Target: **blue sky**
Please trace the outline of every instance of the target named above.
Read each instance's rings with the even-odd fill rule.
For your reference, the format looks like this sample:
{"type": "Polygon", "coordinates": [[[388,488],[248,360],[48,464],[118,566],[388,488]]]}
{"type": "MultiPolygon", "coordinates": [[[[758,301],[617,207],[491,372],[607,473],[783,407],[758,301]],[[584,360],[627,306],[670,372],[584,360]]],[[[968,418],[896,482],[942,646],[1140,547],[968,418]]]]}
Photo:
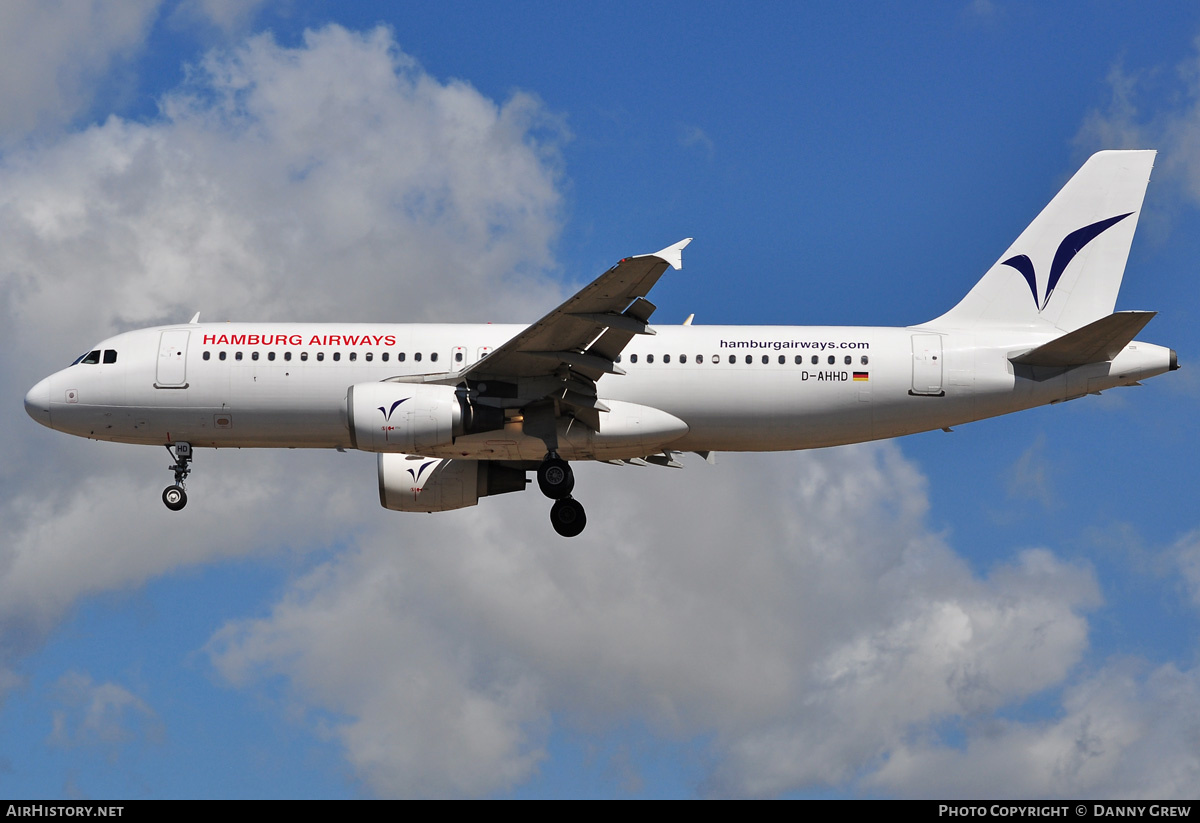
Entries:
{"type": "Polygon", "coordinates": [[[146,2],[119,5],[6,3],[0,13],[0,378],[11,399],[0,427],[0,791],[38,797],[1191,796],[1200,775],[1200,516],[1194,504],[1200,177],[1200,10],[1193,3],[697,4],[444,4],[418,9],[386,4],[146,2]],[[1177,349],[1184,368],[1134,389],[889,443],[797,454],[728,455],[678,471],[582,467],[590,529],[568,546],[551,533],[538,495],[514,495],[446,516],[405,516],[378,508],[373,458],[361,454],[217,452],[198,456],[186,512],[171,517],[157,499],[169,476],[159,450],[78,441],[33,425],[17,402],[28,387],[107,334],[202,314],[207,320],[530,321],[619,259],[694,236],[683,267],[656,287],[657,322],[904,325],[934,318],[956,302],[1095,149],[1160,149],[1117,308],[1160,310],[1141,338],[1177,349]]]}

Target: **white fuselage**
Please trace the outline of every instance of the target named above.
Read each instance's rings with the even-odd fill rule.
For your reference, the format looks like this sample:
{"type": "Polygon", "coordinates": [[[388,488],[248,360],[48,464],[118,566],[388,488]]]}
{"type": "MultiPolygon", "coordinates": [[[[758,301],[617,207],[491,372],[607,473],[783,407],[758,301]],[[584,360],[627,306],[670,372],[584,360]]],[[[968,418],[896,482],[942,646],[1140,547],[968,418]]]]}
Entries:
{"type": "MultiPolygon", "coordinates": [[[[793,450],[873,440],[945,427],[1081,396],[1162,373],[1172,366],[1168,348],[1133,342],[1112,360],[1035,377],[1010,363],[1008,357],[1053,338],[1010,329],[958,331],[927,328],[699,326],[658,326],[655,334],[634,338],[618,361],[625,374],[606,375],[598,383],[599,399],[616,402],[598,433],[564,421],[558,450],[564,459],[620,459],[644,456],[658,450],[733,451],[793,450]],[[657,410],[684,422],[687,429],[639,440],[605,438],[605,421],[634,408],[657,410]]],[[[99,440],[160,445],[183,441],[198,447],[351,448],[347,411],[347,387],[394,377],[459,371],[520,332],[524,325],[418,325],[205,323],[129,331],[98,344],[98,363],[79,362],[39,382],[25,398],[29,413],[50,428],[99,440]]],[[[504,429],[463,436],[430,451],[429,456],[492,460],[541,460],[547,451],[543,440],[523,434],[521,418],[513,417],[504,429]]],[[[628,417],[628,426],[640,426],[646,418],[628,417]]]]}

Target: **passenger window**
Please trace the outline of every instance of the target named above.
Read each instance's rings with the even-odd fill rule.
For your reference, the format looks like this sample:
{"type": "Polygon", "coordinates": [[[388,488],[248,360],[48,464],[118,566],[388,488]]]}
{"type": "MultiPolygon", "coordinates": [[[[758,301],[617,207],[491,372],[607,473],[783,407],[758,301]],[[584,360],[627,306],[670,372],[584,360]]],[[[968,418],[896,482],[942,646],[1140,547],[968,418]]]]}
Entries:
{"type": "Polygon", "coordinates": [[[404,362],[406,359],[406,352],[399,352],[397,355],[397,362],[404,362]]]}
{"type": "Polygon", "coordinates": [[[349,360],[352,362],[356,361],[356,357],[357,353],[355,352],[350,352],[349,355],[349,360]]]}
{"type": "Polygon", "coordinates": [[[422,354],[421,352],[417,352],[415,353],[414,354],[414,360],[419,362],[422,358],[422,354]]]}
{"type": "Polygon", "coordinates": [[[778,360],[779,364],[781,364],[781,365],[786,363],[786,357],[783,355],[779,355],[778,360]]]}
{"type": "Polygon", "coordinates": [[[681,364],[686,364],[687,362],[687,355],[685,354],[681,354],[679,358],[681,364]]]}
{"type": "Polygon", "coordinates": [[[364,358],[367,362],[371,362],[373,359],[373,353],[369,352],[365,353],[364,358]]]}
{"type": "Polygon", "coordinates": [[[455,352],[455,362],[460,363],[463,361],[463,353],[460,351],[455,352]]]}
{"type": "Polygon", "coordinates": [[[81,361],[84,364],[97,364],[100,362],[101,352],[100,350],[95,350],[88,353],[81,361]]]}
{"type": "Polygon", "coordinates": [[[239,351],[235,353],[235,360],[240,362],[243,358],[243,352],[239,351]]]}
{"type": "Polygon", "coordinates": [[[307,361],[308,357],[308,353],[306,352],[301,352],[300,355],[300,360],[303,361],[307,361]]]}
{"type": "Polygon", "coordinates": [[[638,355],[636,354],[631,354],[630,361],[632,363],[636,364],[638,361],[638,355]]]}
{"type": "Polygon", "coordinates": [[[204,351],[202,357],[202,359],[206,361],[210,360],[210,352],[208,351],[204,351]]]}
{"type": "Polygon", "coordinates": [[[226,360],[226,352],[222,350],[219,354],[219,360],[223,361],[226,360]]]}
{"type": "Polygon", "coordinates": [[[835,364],[836,360],[835,356],[829,354],[828,359],[828,364],[831,365],[835,364]]]}
{"type": "Polygon", "coordinates": [[[767,355],[763,355],[762,358],[762,362],[764,365],[769,364],[769,356],[767,355]]]}
{"type": "Polygon", "coordinates": [[[622,362],[622,356],[623,355],[620,354],[616,355],[615,360],[614,362],[618,363],[622,362]]]}
{"type": "Polygon", "coordinates": [[[268,358],[267,356],[268,361],[274,361],[276,356],[274,351],[268,353],[268,358]]]}
{"type": "Polygon", "coordinates": [[[103,359],[104,364],[114,364],[117,360],[117,352],[114,350],[104,350],[103,359]]]}
{"type": "Polygon", "coordinates": [[[332,355],[332,360],[336,362],[341,360],[340,359],[340,352],[334,352],[332,355]]]}
{"type": "Polygon", "coordinates": [[[257,361],[259,358],[259,352],[256,351],[252,353],[251,358],[252,360],[257,361]]]}
{"type": "Polygon", "coordinates": [[[811,359],[811,363],[812,365],[816,365],[819,363],[819,359],[817,355],[813,355],[811,359]]]}
{"type": "Polygon", "coordinates": [[[652,354],[647,354],[646,358],[646,362],[649,363],[653,363],[654,361],[654,355],[652,354]]]}
{"type": "Polygon", "coordinates": [[[438,353],[436,352],[432,352],[430,358],[431,362],[436,362],[438,359],[438,353]]]}
{"type": "Polygon", "coordinates": [[[664,364],[669,364],[671,359],[669,354],[664,354],[663,356],[663,360],[664,364]]]}
{"type": "Polygon", "coordinates": [[[753,360],[752,356],[750,355],[746,355],[745,358],[745,363],[748,364],[752,364],[753,360]]]}
{"type": "Polygon", "coordinates": [[[851,365],[852,361],[852,357],[850,355],[846,355],[844,358],[844,365],[851,365]]]}
{"type": "Polygon", "coordinates": [[[317,352],[316,355],[316,359],[319,363],[320,362],[324,360],[324,352],[317,352]]]}
{"type": "Polygon", "coordinates": [[[866,365],[868,364],[869,360],[868,356],[864,355],[863,355],[860,360],[861,364],[865,366],[866,365]]]}
{"type": "Polygon", "coordinates": [[[794,359],[795,365],[799,365],[803,363],[803,356],[801,355],[796,355],[794,359]]]}
{"type": "Polygon", "coordinates": [[[381,361],[386,362],[388,362],[389,358],[389,353],[385,351],[381,355],[381,361]]]}
{"type": "Polygon", "coordinates": [[[736,355],[735,355],[730,354],[728,362],[731,364],[735,364],[736,362],[736,355]]]}
{"type": "Polygon", "coordinates": [[[719,355],[714,354],[711,359],[713,364],[719,364],[720,360],[719,355]]]}

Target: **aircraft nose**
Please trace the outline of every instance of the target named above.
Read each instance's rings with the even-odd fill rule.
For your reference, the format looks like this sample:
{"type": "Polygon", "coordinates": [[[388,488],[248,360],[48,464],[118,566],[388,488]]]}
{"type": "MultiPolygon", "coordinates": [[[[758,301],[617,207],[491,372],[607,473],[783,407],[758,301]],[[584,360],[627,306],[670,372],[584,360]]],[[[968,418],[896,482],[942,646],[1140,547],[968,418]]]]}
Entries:
{"type": "Polygon", "coordinates": [[[26,394],[24,401],[26,412],[35,420],[43,425],[50,426],[50,382],[48,378],[40,381],[26,394]]]}

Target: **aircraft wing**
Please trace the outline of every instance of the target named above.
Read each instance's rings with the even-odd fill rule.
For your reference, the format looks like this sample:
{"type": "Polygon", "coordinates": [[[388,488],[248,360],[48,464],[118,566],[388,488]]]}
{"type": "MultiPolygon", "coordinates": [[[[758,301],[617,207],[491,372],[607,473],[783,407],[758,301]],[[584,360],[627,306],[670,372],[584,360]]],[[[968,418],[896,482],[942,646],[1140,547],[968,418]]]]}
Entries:
{"type": "Polygon", "coordinates": [[[466,370],[464,376],[470,380],[496,380],[509,381],[540,377],[578,375],[593,383],[605,374],[624,374],[614,361],[636,334],[654,334],[647,322],[656,306],[645,297],[668,267],[681,269],[682,249],[692,241],[687,238],[654,254],[625,258],[565,302],[466,370]]]}

